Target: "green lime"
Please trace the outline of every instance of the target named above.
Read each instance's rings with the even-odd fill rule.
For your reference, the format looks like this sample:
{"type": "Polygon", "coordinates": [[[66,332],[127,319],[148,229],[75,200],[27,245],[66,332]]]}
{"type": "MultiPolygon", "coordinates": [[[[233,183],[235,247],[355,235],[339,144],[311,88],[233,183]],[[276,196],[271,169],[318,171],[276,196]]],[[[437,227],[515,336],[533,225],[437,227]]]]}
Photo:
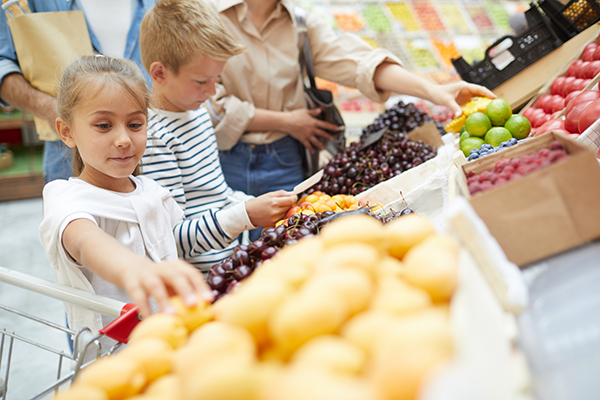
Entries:
{"type": "Polygon", "coordinates": [[[466,126],[465,128],[464,124],[460,131],[460,134],[464,133],[466,130],[466,126]]]}
{"type": "Polygon", "coordinates": [[[503,142],[510,140],[512,137],[511,133],[506,128],[500,127],[494,127],[487,132],[485,136],[485,143],[492,145],[494,147],[499,146],[503,142]]]}
{"type": "Polygon", "coordinates": [[[459,141],[461,142],[465,139],[471,137],[467,131],[465,131],[460,134],[460,137],[459,141]]]}
{"type": "Polygon", "coordinates": [[[460,142],[460,149],[466,157],[468,157],[471,150],[476,148],[480,148],[481,145],[484,144],[484,140],[478,137],[470,137],[465,139],[460,142]]]}
{"type": "Polygon", "coordinates": [[[511,134],[515,138],[518,140],[526,138],[529,134],[531,130],[531,125],[527,118],[523,116],[517,114],[510,117],[507,121],[504,126],[511,134]]]}
{"type": "Polygon", "coordinates": [[[511,107],[505,100],[501,99],[493,99],[486,107],[486,114],[489,118],[494,126],[504,126],[507,120],[511,117],[512,113],[511,107]]]}
{"type": "Polygon", "coordinates": [[[486,133],[492,126],[490,119],[484,114],[480,112],[475,112],[469,116],[466,120],[465,124],[466,130],[470,135],[470,136],[483,137],[486,133]]]}

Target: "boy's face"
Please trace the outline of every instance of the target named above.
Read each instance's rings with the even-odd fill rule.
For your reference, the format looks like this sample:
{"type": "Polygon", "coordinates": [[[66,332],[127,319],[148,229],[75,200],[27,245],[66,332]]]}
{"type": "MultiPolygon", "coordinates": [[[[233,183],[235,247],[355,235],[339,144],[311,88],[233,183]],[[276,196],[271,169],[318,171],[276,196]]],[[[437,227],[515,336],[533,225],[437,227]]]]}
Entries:
{"type": "Polygon", "coordinates": [[[163,72],[162,77],[157,79],[153,75],[154,84],[158,83],[157,94],[161,108],[167,111],[180,112],[194,110],[198,109],[205,100],[210,96],[215,94],[215,82],[225,66],[226,61],[218,61],[207,57],[197,56],[189,63],[179,69],[179,73],[175,74],[167,68],[163,68],[163,72]]]}

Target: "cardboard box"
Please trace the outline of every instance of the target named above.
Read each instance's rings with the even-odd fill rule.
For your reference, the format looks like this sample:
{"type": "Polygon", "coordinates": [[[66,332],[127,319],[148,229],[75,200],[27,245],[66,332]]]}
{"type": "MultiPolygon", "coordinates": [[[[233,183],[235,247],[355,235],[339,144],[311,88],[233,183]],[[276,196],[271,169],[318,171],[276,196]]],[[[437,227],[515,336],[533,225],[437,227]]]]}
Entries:
{"type": "Polygon", "coordinates": [[[579,52],[582,46],[593,38],[596,38],[600,32],[600,24],[595,24],[579,34],[556,49],[549,54],[516,75],[507,81],[492,90],[497,97],[506,100],[510,105],[513,110],[519,109],[527,103],[561,68],[579,52]]]}
{"type": "Polygon", "coordinates": [[[462,173],[459,179],[459,185],[477,213],[487,225],[491,233],[498,241],[510,261],[521,266],[582,244],[600,236],[600,166],[593,153],[580,143],[558,133],[551,132],[531,139],[519,145],[468,163],[461,167],[462,173]],[[532,153],[542,148],[548,148],[553,140],[558,140],[571,157],[499,187],[470,196],[467,186],[466,174],[471,171],[477,174],[485,170],[491,170],[497,161],[503,158],[508,159],[532,153]]]}

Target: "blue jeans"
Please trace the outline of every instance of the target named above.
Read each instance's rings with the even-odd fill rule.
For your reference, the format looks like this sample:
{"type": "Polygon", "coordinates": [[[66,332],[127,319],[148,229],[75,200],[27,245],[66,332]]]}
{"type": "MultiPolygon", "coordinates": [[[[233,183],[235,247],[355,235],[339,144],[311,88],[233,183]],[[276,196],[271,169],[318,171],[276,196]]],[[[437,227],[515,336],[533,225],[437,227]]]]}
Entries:
{"type": "MultiPolygon", "coordinates": [[[[229,151],[220,151],[220,161],[225,178],[230,187],[254,196],[259,196],[265,193],[282,189],[290,191],[303,180],[302,152],[304,150],[301,144],[290,136],[288,136],[273,143],[264,145],[252,145],[247,143],[239,142],[229,151]]],[[[260,228],[250,232],[250,240],[254,241],[260,237],[260,228]]]]}
{"type": "Polygon", "coordinates": [[[58,179],[67,179],[73,175],[73,158],[74,150],[65,145],[61,140],[56,141],[44,141],[43,170],[44,178],[46,183],[58,179]]]}

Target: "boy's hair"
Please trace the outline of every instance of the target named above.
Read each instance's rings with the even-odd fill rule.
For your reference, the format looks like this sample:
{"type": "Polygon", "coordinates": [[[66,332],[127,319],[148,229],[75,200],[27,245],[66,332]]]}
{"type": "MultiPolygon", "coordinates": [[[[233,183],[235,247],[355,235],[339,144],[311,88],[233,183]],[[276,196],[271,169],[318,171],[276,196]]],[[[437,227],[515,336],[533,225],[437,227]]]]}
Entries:
{"type": "Polygon", "coordinates": [[[148,72],[153,62],[160,62],[177,75],[180,68],[192,61],[193,57],[200,55],[219,61],[224,61],[243,52],[246,48],[242,43],[234,39],[226,30],[213,6],[202,0],[157,0],[155,6],[146,13],[140,28],[140,39],[141,61],[148,72]]]}
{"type": "MultiPolygon", "coordinates": [[[[58,84],[57,105],[58,115],[70,125],[73,121],[73,114],[77,107],[87,98],[95,93],[108,84],[113,84],[117,86],[143,111],[146,116],[149,105],[149,92],[147,83],[140,69],[134,62],[124,59],[101,56],[82,56],[67,66],[58,84]]],[[[78,176],[83,168],[83,163],[77,148],[75,148],[74,161],[74,175],[78,176]]]]}

